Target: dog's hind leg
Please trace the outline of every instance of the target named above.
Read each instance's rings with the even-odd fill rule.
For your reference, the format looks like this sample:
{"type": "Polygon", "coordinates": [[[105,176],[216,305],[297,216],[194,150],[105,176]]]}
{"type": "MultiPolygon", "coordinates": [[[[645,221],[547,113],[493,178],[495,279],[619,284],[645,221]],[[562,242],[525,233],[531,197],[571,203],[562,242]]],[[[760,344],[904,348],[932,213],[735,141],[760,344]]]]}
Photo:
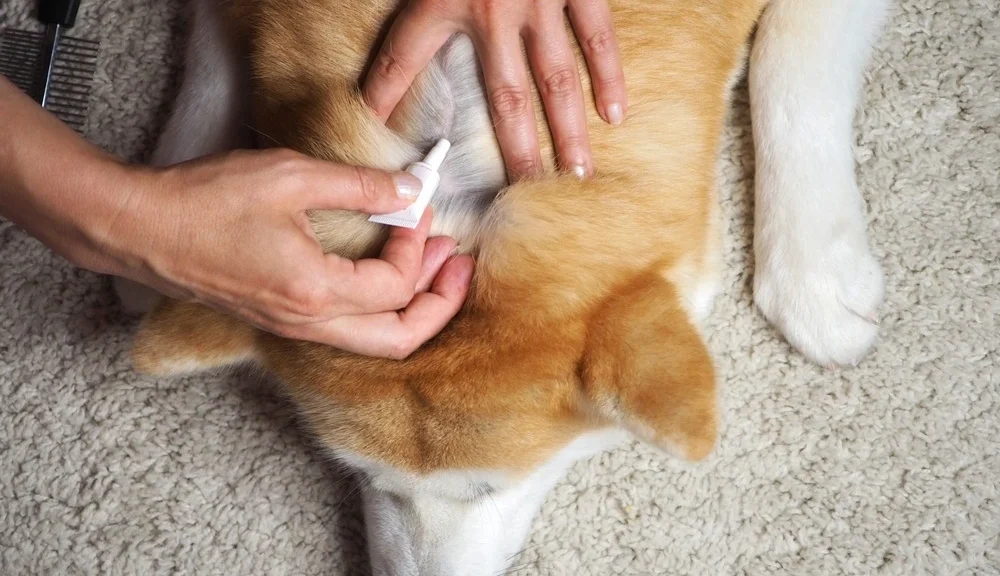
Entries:
{"type": "Polygon", "coordinates": [[[888,2],[884,0],[774,0],[763,14],[751,56],[749,78],[756,163],[754,299],[767,318],[782,331],[788,341],[810,359],[822,364],[855,364],[873,345],[876,335],[876,315],[883,296],[883,272],[869,251],[863,202],[855,178],[852,150],[852,122],[860,96],[865,69],[888,2]]]}
{"type": "Polygon", "coordinates": [[[186,50],[182,83],[172,112],[165,126],[151,159],[153,165],[168,165],[219,152],[249,146],[246,105],[248,74],[234,37],[225,22],[225,10],[220,0],[191,0],[191,30],[186,50]]]}
{"type": "MultiPolygon", "coordinates": [[[[190,3],[192,28],[186,51],[182,83],[172,111],[150,160],[153,165],[164,166],[219,152],[248,146],[250,142],[246,121],[247,107],[245,102],[247,74],[232,34],[226,29],[224,9],[218,0],[194,0],[190,3]]],[[[127,279],[114,277],[114,287],[124,309],[132,313],[148,312],[160,296],[152,289],[127,279]]]]}

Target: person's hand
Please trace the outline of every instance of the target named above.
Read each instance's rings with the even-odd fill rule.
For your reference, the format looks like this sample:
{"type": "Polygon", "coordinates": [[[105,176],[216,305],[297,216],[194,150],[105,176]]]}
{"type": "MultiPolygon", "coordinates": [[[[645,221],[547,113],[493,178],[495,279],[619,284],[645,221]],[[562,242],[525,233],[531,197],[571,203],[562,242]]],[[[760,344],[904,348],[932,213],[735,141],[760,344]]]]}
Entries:
{"type": "Polygon", "coordinates": [[[565,28],[564,9],[568,8],[569,16],[589,69],[598,110],[604,121],[617,126],[627,111],[626,89],[617,38],[614,31],[611,12],[606,0],[410,0],[393,24],[368,75],[363,90],[366,101],[384,122],[388,118],[414,79],[452,34],[459,31],[471,37],[483,68],[486,87],[498,139],[511,180],[537,173],[542,167],[530,86],[520,47],[523,38],[535,80],[540,91],[560,166],[584,178],[594,172],[585,117],[584,97],[574,54],[565,28]]]}
{"type": "Polygon", "coordinates": [[[307,219],[307,209],[339,209],[372,213],[388,213],[407,207],[419,190],[420,181],[406,173],[393,174],[323,162],[286,150],[243,151],[141,173],[140,184],[120,207],[119,215],[98,236],[130,265],[121,272],[167,295],[199,301],[243,318],[264,329],[289,338],[316,341],[361,354],[403,358],[441,330],[463,305],[473,268],[471,256],[452,257],[456,241],[443,237],[428,239],[430,209],[416,230],[393,227],[379,259],[352,261],[333,255],[324,255],[307,219]]]}
{"type": "Polygon", "coordinates": [[[416,230],[393,228],[380,259],[352,261],[324,254],[308,220],[307,209],[337,209],[385,214],[407,207],[419,191],[420,182],[407,173],[393,174],[323,162],[288,150],[240,151],[158,169],[131,167],[92,146],[0,75],[0,213],[77,266],[146,284],[169,296],[194,299],[236,315],[278,335],[329,344],[356,353],[402,359],[440,331],[464,304],[474,264],[470,256],[451,256],[456,242],[446,238],[428,238],[430,210],[416,230]]]}

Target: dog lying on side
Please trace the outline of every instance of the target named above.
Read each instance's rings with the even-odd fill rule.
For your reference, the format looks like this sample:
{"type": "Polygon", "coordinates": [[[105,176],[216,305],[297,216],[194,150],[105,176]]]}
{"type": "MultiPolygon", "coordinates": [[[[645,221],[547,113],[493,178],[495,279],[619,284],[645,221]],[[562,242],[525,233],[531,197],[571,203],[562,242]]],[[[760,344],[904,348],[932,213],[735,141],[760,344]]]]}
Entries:
{"type": "MultiPolygon", "coordinates": [[[[882,272],[868,251],[861,201],[852,171],[851,124],[871,43],[885,6],[878,0],[800,0],[611,1],[629,89],[629,118],[617,129],[605,125],[591,106],[587,114],[597,175],[585,181],[556,173],[547,128],[540,124],[547,174],[508,186],[471,43],[462,35],[454,36],[415,83],[386,127],[364,106],[357,87],[396,1],[387,0],[194,0],[195,15],[184,85],[153,162],[164,165],[249,144],[242,126],[249,113],[254,130],[277,143],[322,159],[400,170],[442,137],[453,143],[435,199],[433,234],[448,234],[477,259],[476,273],[466,306],[441,334],[401,362],[363,357],[322,346],[279,338],[195,303],[163,300],[147,314],[136,337],[132,356],[138,371],[165,376],[249,362],[277,376],[301,411],[310,429],[335,456],[365,477],[362,495],[375,575],[499,574],[520,549],[543,497],[572,462],[613,445],[627,432],[688,460],[704,459],[716,444],[718,414],[713,364],[698,327],[709,311],[720,280],[720,229],[715,194],[715,165],[730,92],[746,61],[748,42],[756,26],[749,71],[756,160],[755,301],[803,354],[820,363],[854,363],[872,346],[874,313],[882,297],[882,272]]],[[[311,222],[326,251],[354,258],[377,254],[386,230],[355,213],[317,212],[311,222]]]]}

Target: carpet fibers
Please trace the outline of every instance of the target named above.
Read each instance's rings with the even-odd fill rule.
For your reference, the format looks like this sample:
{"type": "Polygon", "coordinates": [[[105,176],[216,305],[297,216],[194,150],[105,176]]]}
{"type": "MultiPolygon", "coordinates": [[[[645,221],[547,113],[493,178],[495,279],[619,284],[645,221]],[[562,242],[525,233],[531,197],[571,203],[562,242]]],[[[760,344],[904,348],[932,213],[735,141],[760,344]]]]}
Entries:
{"type": "MultiPolygon", "coordinates": [[[[513,573],[520,576],[625,574],[966,575],[1000,574],[1000,54],[1000,5],[994,0],[899,0],[869,70],[863,110],[856,116],[858,175],[867,200],[873,250],[887,271],[887,294],[877,349],[856,368],[828,370],[803,361],[765,322],[751,302],[752,154],[745,83],[739,87],[720,163],[726,266],[725,286],[711,322],[711,342],[723,388],[724,428],[719,451],[703,465],[685,465],[636,444],[577,465],[548,498],[513,573]]],[[[130,370],[126,355],[136,320],[121,314],[106,279],[75,269],[7,222],[0,221],[0,574],[366,574],[360,508],[351,478],[322,458],[274,387],[243,375],[164,380],[141,377],[130,370]]],[[[102,41],[102,48],[87,136],[110,152],[135,161],[146,159],[174,95],[186,27],[180,0],[106,0],[83,3],[74,34],[102,41]]],[[[35,29],[31,0],[1,0],[0,24],[35,29]]]]}

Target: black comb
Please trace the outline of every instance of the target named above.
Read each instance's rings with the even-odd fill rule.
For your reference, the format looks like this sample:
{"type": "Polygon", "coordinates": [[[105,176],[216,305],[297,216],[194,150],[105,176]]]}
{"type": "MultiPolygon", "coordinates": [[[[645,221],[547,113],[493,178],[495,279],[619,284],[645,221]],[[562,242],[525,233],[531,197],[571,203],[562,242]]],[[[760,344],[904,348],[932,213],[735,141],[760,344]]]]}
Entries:
{"type": "Polygon", "coordinates": [[[44,32],[5,29],[0,35],[0,72],[40,104],[78,132],[82,133],[86,123],[89,100],[100,45],[93,41],[63,35],[64,31],[74,26],[79,6],[79,0],[40,0],[37,16],[40,22],[47,26],[44,32]]]}

